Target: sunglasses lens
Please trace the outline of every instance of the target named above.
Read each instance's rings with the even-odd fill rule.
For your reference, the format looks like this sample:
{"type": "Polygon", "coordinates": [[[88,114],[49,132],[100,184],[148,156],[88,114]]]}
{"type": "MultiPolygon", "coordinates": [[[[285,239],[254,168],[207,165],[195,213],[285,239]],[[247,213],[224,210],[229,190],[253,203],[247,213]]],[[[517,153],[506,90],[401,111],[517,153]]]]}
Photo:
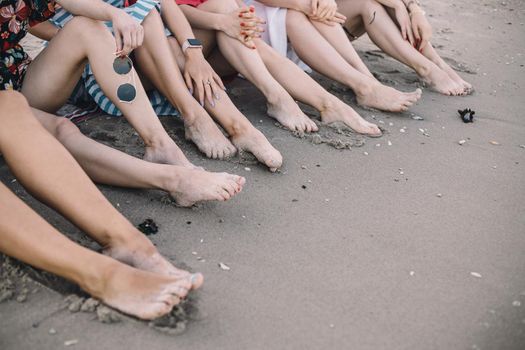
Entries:
{"type": "Polygon", "coordinates": [[[131,102],[135,99],[136,95],[136,90],[134,86],[128,83],[119,86],[117,90],[117,95],[120,100],[126,102],[131,102]]]}
{"type": "Polygon", "coordinates": [[[132,67],[133,67],[131,59],[127,57],[118,57],[114,59],[113,65],[114,71],[118,74],[122,75],[127,74],[131,71],[132,67]]]}

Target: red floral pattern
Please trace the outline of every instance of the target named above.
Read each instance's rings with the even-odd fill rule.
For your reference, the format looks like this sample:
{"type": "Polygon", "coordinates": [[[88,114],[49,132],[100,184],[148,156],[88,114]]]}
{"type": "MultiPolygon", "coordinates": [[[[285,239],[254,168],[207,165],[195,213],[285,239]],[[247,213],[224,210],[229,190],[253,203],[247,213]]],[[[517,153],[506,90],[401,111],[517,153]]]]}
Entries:
{"type": "Polygon", "coordinates": [[[27,33],[28,28],[44,21],[52,17],[55,11],[55,1],[39,0],[0,0],[0,90],[13,89],[20,89],[24,74],[29,63],[30,59],[19,43],[27,33]]]}

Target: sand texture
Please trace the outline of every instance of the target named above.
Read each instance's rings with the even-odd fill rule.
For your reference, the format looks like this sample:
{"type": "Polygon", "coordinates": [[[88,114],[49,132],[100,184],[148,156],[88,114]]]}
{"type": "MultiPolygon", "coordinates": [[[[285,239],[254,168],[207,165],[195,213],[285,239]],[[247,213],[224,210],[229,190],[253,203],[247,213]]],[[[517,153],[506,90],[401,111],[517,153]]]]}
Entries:
{"type": "MultiPolygon", "coordinates": [[[[521,0],[442,1],[426,0],[424,6],[434,27],[434,40],[439,52],[475,86],[475,93],[467,97],[444,97],[425,88],[422,100],[408,112],[398,115],[356,108],[360,113],[386,130],[383,138],[363,138],[338,126],[322,126],[317,136],[295,135],[279,127],[266,115],[263,97],[246,82],[238,80],[229,87],[235,103],[281,152],[286,160],[281,171],[273,175],[247,155],[223,162],[205,159],[192,144],[184,140],[182,124],[176,118],[162,118],[165,126],[194,163],[210,170],[239,173],[248,179],[243,193],[227,203],[208,203],[193,209],[179,209],[162,193],[99,186],[114,205],[136,225],[151,217],[159,226],[159,232],[149,237],[164,255],[179,265],[205,274],[205,286],[183,307],[177,308],[170,316],[152,323],[135,321],[100,305],[63,280],[4,258],[0,262],[0,350],[50,349],[217,349],[354,349],[363,350],[442,349],[525,350],[525,121],[524,117],[525,59],[525,3],[521,0]],[[468,107],[476,111],[474,123],[463,124],[457,111],[468,107]]],[[[387,84],[408,92],[422,85],[412,71],[382,54],[366,37],[354,43],[370,69],[387,84]]],[[[99,116],[80,125],[86,135],[137,156],[142,156],[143,144],[125,120],[99,116]]],[[[95,250],[100,247],[53,211],[36,202],[14,179],[4,162],[0,160],[0,179],[70,238],[95,250]]],[[[315,79],[347,102],[355,104],[353,92],[316,74],[315,79]]],[[[318,114],[306,107],[306,112],[318,120],[318,114]]]]}

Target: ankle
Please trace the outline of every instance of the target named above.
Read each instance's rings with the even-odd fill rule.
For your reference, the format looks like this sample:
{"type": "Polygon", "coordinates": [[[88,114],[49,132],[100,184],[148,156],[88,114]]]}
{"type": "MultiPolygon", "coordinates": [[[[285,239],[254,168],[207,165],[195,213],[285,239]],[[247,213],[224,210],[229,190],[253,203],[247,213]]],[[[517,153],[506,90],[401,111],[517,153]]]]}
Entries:
{"type": "Polygon", "coordinates": [[[102,299],[107,289],[109,283],[118,272],[120,263],[108,257],[99,254],[97,260],[94,259],[84,267],[76,282],[82,289],[95,298],[102,299]]]}

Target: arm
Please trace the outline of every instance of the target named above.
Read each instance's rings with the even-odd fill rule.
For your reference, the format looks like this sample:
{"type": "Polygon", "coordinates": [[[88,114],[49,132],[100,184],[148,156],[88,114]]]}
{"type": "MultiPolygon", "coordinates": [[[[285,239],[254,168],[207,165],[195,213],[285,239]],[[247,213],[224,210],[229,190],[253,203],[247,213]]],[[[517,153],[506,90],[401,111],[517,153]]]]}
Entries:
{"type": "MultiPolygon", "coordinates": [[[[183,53],[185,57],[184,72],[184,80],[190,92],[193,93],[193,88],[195,87],[197,97],[203,106],[206,98],[211,105],[215,104],[213,99],[219,96],[219,89],[225,89],[220,77],[215,73],[203,55],[201,48],[189,48],[183,53]]],[[[183,13],[174,0],[161,0],[162,16],[164,22],[176,39],[180,46],[188,39],[193,39],[195,37],[191,27],[183,13]]]]}
{"type": "Polygon", "coordinates": [[[263,30],[260,26],[264,21],[256,16],[254,8],[243,6],[229,13],[214,13],[202,10],[186,5],[181,5],[180,7],[184,14],[192,25],[197,28],[210,30],[221,31],[227,35],[238,40],[251,49],[256,49],[252,38],[258,38],[263,30]]]}

